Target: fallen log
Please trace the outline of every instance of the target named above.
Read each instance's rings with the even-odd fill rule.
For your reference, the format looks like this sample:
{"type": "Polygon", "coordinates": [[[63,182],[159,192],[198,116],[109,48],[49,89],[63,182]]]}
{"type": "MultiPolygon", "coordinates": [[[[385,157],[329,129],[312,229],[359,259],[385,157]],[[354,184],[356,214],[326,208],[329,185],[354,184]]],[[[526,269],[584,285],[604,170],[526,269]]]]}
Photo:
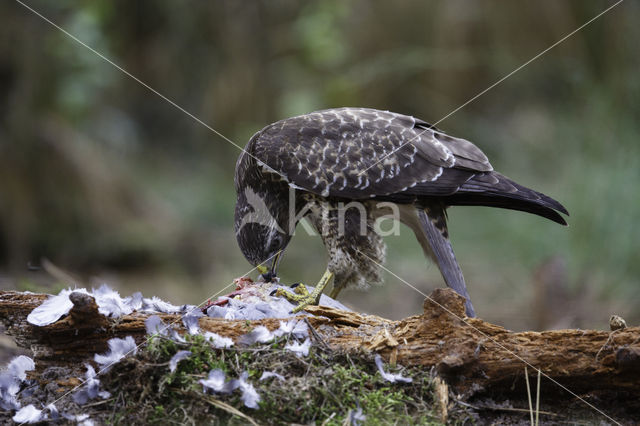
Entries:
{"type": "MultiPolygon", "coordinates": [[[[307,320],[317,343],[336,351],[353,352],[369,351],[380,353],[387,361],[405,366],[423,366],[426,371],[433,368],[458,394],[471,395],[513,390],[515,381],[523,381],[525,363],[532,377],[539,368],[545,376],[580,394],[611,391],[624,392],[628,395],[640,395],[640,326],[611,331],[583,330],[564,330],[537,332],[513,332],[480,319],[464,317],[464,300],[450,289],[438,289],[424,302],[424,313],[398,321],[391,321],[380,317],[318,306],[307,308],[307,320]]],[[[0,320],[19,345],[31,350],[38,364],[77,363],[107,349],[107,341],[114,337],[133,336],[138,344],[146,339],[145,320],[151,315],[136,312],[114,319],[101,315],[93,298],[88,294],[72,293],[73,308],[67,316],[50,325],[39,327],[28,324],[26,316],[48,297],[42,294],[11,292],[0,292],[0,320]]],[[[238,338],[260,324],[273,331],[279,327],[279,319],[240,321],[203,317],[198,320],[201,330],[214,332],[238,342],[238,338]]],[[[185,333],[180,314],[158,314],[165,324],[172,324],[181,333],[185,333]]]]}

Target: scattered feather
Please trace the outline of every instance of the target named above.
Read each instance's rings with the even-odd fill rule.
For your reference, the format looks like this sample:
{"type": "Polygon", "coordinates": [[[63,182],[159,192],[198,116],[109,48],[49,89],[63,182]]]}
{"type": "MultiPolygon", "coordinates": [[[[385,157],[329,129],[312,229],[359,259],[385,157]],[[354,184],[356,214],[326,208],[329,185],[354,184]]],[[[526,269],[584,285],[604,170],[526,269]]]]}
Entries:
{"type": "Polygon", "coordinates": [[[358,407],[356,411],[352,411],[350,415],[350,423],[355,426],[359,425],[361,422],[365,422],[366,421],[366,417],[363,413],[362,407],[358,407]]]}
{"type": "Polygon", "coordinates": [[[207,309],[207,315],[210,317],[227,319],[228,320],[257,320],[267,318],[289,318],[295,316],[290,313],[295,306],[282,297],[267,301],[251,300],[246,301],[233,299],[228,299],[228,303],[224,306],[213,305],[207,309]]]}
{"type": "Polygon", "coordinates": [[[16,357],[9,363],[8,368],[8,372],[15,377],[22,381],[26,380],[26,371],[30,371],[35,369],[35,364],[33,360],[27,356],[21,355],[16,357]]]}
{"type": "Polygon", "coordinates": [[[17,378],[9,373],[5,372],[5,373],[0,374],[0,408],[7,410],[16,410],[20,408],[21,404],[17,401],[16,396],[20,389],[19,382],[17,378]]]}
{"type": "Polygon", "coordinates": [[[288,350],[295,353],[295,355],[300,356],[308,356],[311,343],[310,339],[307,338],[303,343],[296,342],[290,343],[285,346],[285,350],[288,350]]]}
{"type": "Polygon", "coordinates": [[[83,414],[75,415],[66,413],[62,413],[61,416],[66,419],[75,422],[79,423],[81,422],[90,421],[89,418],[89,414],[83,414]]]}
{"type": "Polygon", "coordinates": [[[181,350],[176,353],[171,359],[169,363],[170,372],[174,372],[177,368],[178,363],[192,355],[192,352],[187,350],[181,350]]]}
{"type": "Polygon", "coordinates": [[[55,322],[65,315],[67,315],[74,305],[69,299],[69,295],[74,292],[78,292],[88,294],[94,298],[98,307],[99,312],[103,315],[113,317],[118,317],[132,313],[141,303],[132,304],[137,301],[137,297],[122,298],[118,292],[103,284],[98,289],[94,289],[90,292],[83,288],[70,289],[72,288],[63,289],[58,295],[51,297],[35,309],[28,315],[27,320],[32,324],[39,326],[43,326],[51,324],[55,322]]]}
{"type": "Polygon", "coordinates": [[[216,333],[207,331],[204,335],[206,341],[210,341],[215,348],[230,348],[235,344],[231,338],[221,336],[216,333]]]}
{"type": "Polygon", "coordinates": [[[117,291],[112,289],[105,284],[104,284],[96,290],[92,290],[92,294],[99,308],[99,312],[103,315],[110,317],[118,317],[129,314],[133,312],[133,308],[128,304],[126,299],[123,299],[117,291]]]}
{"type": "Polygon", "coordinates": [[[193,335],[200,334],[199,323],[199,318],[205,315],[199,310],[194,311],[190,312],[182,317],[183,323],[189,334],[193,335]]]}
{"type": "Polygon", "coordinates": [[[403,376],[399,374],[388,373],[384,371],[382,357],[378,354],[376,354],[375,359],[375,363],[377,367],[379,372],[384,379],[392,383],[399,382],[408,383],[412,383],[412,378],[403,376]]]}
{"type": "Polygon", "coordinates": [[[49,404],[44,408],[47,409],[49,411],[52,420],[57,420],[59,417],[59,413],[57,407],[52,403],[50,404],[49,404]]]}
{"type": "Polygon", "coordinates": [[[248,372],[242,372],[240,378],[232,381],[231,382],[234,389],[239,388],[242,392],[241,398],[243,402],[246,407],[255,409],[259,408],[258,403],[261,399],[259,395],[255,389],[252,384],[247,381],[248,377],[248,372]]]}
{"type": "Polygon", "coordinates": [[[143,302],[143,297],[141,292],[136,292],[131,296],[124,299],[125,303],[132,311],[136,311],[141,310],[143,302]]]}
{"type": "Polygon", "coordinates": [[[258,402],[260,401],[260,397],[252,384],[248,383],[248,372],[243,372],[239,378],[226,382],[225,381],[225,373],[219,369],[215,369],[210,372],[207,379],[202,379],[198,382],[203,385],[203,391],[205,392],[210,391],[227,394],[236,389],[240,389],[242,393],[241,399],[246,407],[253,408],[258,408],[258,402]]]}
{"type": "Polygon", "coordinates": [[[227,307],[215,305],[213,305],[208,308],[207,308],[206,312],[207,316],[214,318],[225,318],[225,315],[228,309],[227,307]]]}
{"type": "MultiPolygon", "coordinates": [[[[290,291],[289,287],[282,286],[274,284],[264,284],[257,283],[242,288],[231,294],[234,297],[223,296],[219,297],[215,304],[209,307],[206,312],[209,317],[220,318],[231,320],[257,320],[267,318],[279,318],[283,319],[302,316],[305,313],[292,314],[291,312],[296,306],[285,298],[268,296],[277,289],[280,288],[290,291]]],[[[333,307],[339,309],[350,310],[343,305],[326,296],[322,295],[320,303],[324,305],[333,307]]]]}
{"type": "Polygon", "coordinates": [[[271,341],[274,339],[274,335],[264,326],[258,326],[248,333],[240,337],[240,343],[247,345],[251,345],[255,343],[266,343],[271,341]]]}
{"type": "Polygon", "coordinates": [[[34,369],[35,365],[32,359],[21,354],[10,361],[5,372],[0,373],[0,408],[7,410],[18,410],[21,406],[16,397],[20,389],[20,385],[26,378],[26,371],[30,371],[34,369]]]}
{"type": "Polygon", "coordinates": [[[161,318],[156,315],[152,315],[145,320],[145,325],[147,333],[153,335],[157,335],[164,336],[170,339],[181,343],[185,343],[186,341],[180,334],[169,325],[165,325],[161,318]]]}
{"type": "Polygon", "coordinates": [[[177,331],[172,328],[170,328],[168,332],[168,337],[175,342],[186,343],[186,341],[177,331]]]}
{"type": "Polygon", "coordinates": [[[73,394],[73,398],[74,402],[80,405],[84,405],[90,400],[94,399],[99,396],[103,399],[110,397],[110,393],[105,391],[100,391],[100,381],[96,377],[96,373],[92,365],[86,364],[87,371],[86,374],[86,379],[83,387],[73,394]]]}
{"type": "Polygon", "coordinates": [[[259,380],[262,381],[270,378],[275,377],[281,381],[285,381],[286,380],[285,377],[277,373],[269,371],[264,371],[259,380]]]}
{"type": "Polygon", "coordinates": [[[287,322],[280,321],[280,326],[274,333],[275,337],[279,337],[283,335],[291,335],[295,337],[300,339],[308,337],[308,327],[305,321],[299,320],[291,320],[287,322]]]}
{"type": "Polygon", "coordinates": [[[145,321],[146,333],[152,335],[156,334],[161,335],[166,335],[167,328],[164,323],[160,317],[156,315],[153,315],[148,317],[145,321]]]}
{"type": "Polygon", "coordinates": [[[208,379],[202,379],[198,382],[203,385],[203,392],[212,391],[218,393],[228,393],[232,392],[236,388],[232,386],[235,385],[231,381],[225,383],[225,373],[220,369],[215,369],[209,372],[208,379]]]}
{"type": "Polygon", "coordinates": [[[137,346],[132,336],[128,336],[124,339],[118,338],[113,338],[108,341],[109,351],[103,355],[97,354],[94,355],[94,361],[99,364],[105,366],[102,368],[107,368],[116,363],[126,356],[131,354],[134,355],[137,353],[137,346]]]}
{"type": "MultiPolygon", "coordinates": [[[[62,290],[57,296],[51,296],[43,303],[32,311],[27,318],[29,323],[39,326],[45,326],[53,323],[69,313],[73,306],[68,296],[73,292],[79,292],[87,294],[94,298],[101,314],[111,317],[119,317],[137,311],[151,313],[155,312],[166,313],[187,313],[187,317],[199,314],[200,310],[196,306],[190,305],[176,306],[157,297],[145,298],[138,292],[126,298],[121,297],[118,292],[104,284],[97,289],[92,289],[91,293],[84,288],[73,289],[69,288],[62,290]]],[[[207,311],[207,316],[229,319],[239,319],[254,320],[268,318],[287,318],[296,316],[290,313],[295,306],[285,299],[265,296],[268,300],[261,299],[253,292],[249,292],[252,296],[246,300],[229,299],[226,306],[212,305],[207,311]]],[[[348,309],[327,297],[327,300],[321,298],[321,303],[343,309],[348,309]]]]}
{"type": "Polygon", "coordinates": [[[153,298],[143,298],[142,302],[141,311],[148,312],[173,313],[179,313],[183,308],[171,304],[162,300],[156,296],[151,297],[153,298]]]}
{"type": "Polygon", "coordinates": [[[31,404],[20,409],[12,418],[13,421],[20,424],[25,423],[36,423],[46,419],[46,415],[44,415],[42,410],[36,408],[34,405],[31,404]]]}
{"type": "Polygon", "coordinates": [[[68,296],[74,291],[82,291],[86,292],[86,289],[73,290],[69,289],[63,289],[58,295],[49,297],[48,299],[39,306],[32,310],[30,314],[27,317],[27,321],[32,324],[38,326],[45,326],[54,323],[63,316],[68,314],[73,305],[68,296]]]}

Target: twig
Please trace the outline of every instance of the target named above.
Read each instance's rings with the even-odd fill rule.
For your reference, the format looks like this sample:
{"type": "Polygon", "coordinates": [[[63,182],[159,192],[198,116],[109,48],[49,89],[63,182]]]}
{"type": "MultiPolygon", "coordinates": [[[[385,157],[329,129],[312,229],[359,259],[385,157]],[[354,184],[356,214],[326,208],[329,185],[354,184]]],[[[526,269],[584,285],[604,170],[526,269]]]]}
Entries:
{"type": "Polygon", "coordinates": [[[305,316],[304,320],[312,334],[315,340],[319,342],[325,349],[330,350],[331,348],[317,332],[306,317],[305,316]]]}
{"type": "Polygon", "coordinates": [[[326,426],[327,422],[328,423],[334,416],[335,418],[336,412],[333,412],[330,416],[325,419],[321,425],[322,426],[326,426]]]}
{"type": "Polygon", "coordinates": [[[351,417],[352,409],[349,409],[349,410],[343,421],[342,426],[349,426],[351,417]]]}
{"type": "MultiPolygon", "coordinates": [[[[456,403],[469,408],[476,410],[487,410],[500,411],[513,412],[524,413],[528,413],[531,411],[528,409],[516,408],[508,407],[486,406],[479,406],[473,405],[456,399],[456,403]]],[[[560,414],[549,412],[544,411],[540,411],[540,414],[556,417],[560,416],[560,414]]]]}
{"type": "Polygon", "coordinates": [[[219,400],[207,395],[202,394],[196,394],[192,392],[187,392],[180,390],[177,392],[187,396],[196,396],[201,399],[215,407],[241,418],[247,421],[253,425],[258,426],[258,423],[250,417],[232,406],[219,400]]]}
{"type": "Polygon", "coordinates": [[[538,426],[539,422],[539,414],[540,394],[541,370],[539,369],[538,369],[537,383],[536,398],[536,415],[535,422],[536,426],[538,426]]]}
{"type": "Polygon", "coordinates": [[[91,407],[93,407],[105,404],[112,401],[116,400],[115,396],[114,398],[111,398],[95,402],[83,405],[84,408],[91,407]]]}
{"type": "Polygon", "coordinates": [[[63,270],[59,267],[54,264],[46,258],[42,258],[41,263],[44,270],[50,275],[57,280],[65,284],[70,286],[74,286],[79,285],[80,281],[76,279],[69,273],[63,270]]]}
{"type": "Polygon", "coordinates": [[[113,403],[113,408],[111,414],[110,421],[115,424],[114,420],[118,403],[122,398],[123,395],[122,391],[120,391],[117,396],[114,405],[113,403]]]}
{"type": "Polygon", "coordinates": [[[526,364],[524,368],[525,370],[525,377],[527,392],[528,401],[530,417],[530,422],[531,426],[534,426],[534,418],[532,405],[532,401],[530,387],[528,376],[528,372],[526,364]]]}

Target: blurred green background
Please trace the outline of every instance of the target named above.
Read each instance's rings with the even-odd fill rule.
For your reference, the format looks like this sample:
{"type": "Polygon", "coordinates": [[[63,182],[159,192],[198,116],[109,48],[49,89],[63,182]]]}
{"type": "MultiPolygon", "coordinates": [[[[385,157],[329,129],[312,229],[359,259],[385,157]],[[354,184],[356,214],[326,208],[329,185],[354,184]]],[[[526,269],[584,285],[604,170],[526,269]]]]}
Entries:
{"type": "MultiPolygon", "coordinates": [[[[201,303],[251,268],[238,249],[233,235],[234,167],[239,150],[17,3],[0,2],[0,284],[1,288],[56,292],[64,285],[63,273],[70,274],[81,287],[107,283],[127,295],[139,290],[178,303],[201,303]],[[43,258],[55,265],[43,269],[43,258]]],[[[26,1],[29,5],[243,147],[253,132],[278,119],[329,107],[358,106],[386,109],[436,121],[613,3],[602,1],[250,1],[26,1]]],[[[610,313],[620,314],[633,324],[640,322],[640,190],[640,48],[640,2],[625,2],[438,125],[448,133],[472,140],[487,153],[497,171],[560,200],[571,213],[569,228],[520,212],[461,207],[450,210],[450,233],[479,316],[510,328],[607,327],[610,313]]],[[[344,300],[358,310],[394,318],[421,313],[423,297],[388,273],[384,287],[343,293],[344,300]]],[[[412,234],[404,227],[400,236],[388,238],[388,268],[427,293],[444,285],[436,266],[428,264],[412,234]]],[[[279,270],[283,281],[314,284],[325,268],[325,253],[320,240],[298,232],[279,270]]]]}

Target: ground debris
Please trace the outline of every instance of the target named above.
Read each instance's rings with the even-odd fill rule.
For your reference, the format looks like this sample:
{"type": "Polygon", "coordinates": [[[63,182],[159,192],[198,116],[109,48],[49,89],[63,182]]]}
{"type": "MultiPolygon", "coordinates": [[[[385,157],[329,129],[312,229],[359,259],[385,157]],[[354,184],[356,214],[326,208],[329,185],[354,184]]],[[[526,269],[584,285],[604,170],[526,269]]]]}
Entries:
{"type": "MultiPolygon", "coordinates": [[[[44,295],[0,291],[0,319],[21,346],[32,349],[37,371],[28,373],[16,396],[12,416],[20,407],[35,406],[20,413],[27,418],[52,415],[54,408],[64,416],[82,416],[102,422],[149,423],[171,420],[178,422],[248,423],[319,422],[384,423],[384,419],[409,423],[462,422],[479,418],[519,418],[526,407],[526,389],[523,377],[524,362],[543,371],[541,419],[606,419],[578,400],[550,382],[555,379],[585,400],[601,408],[618,421],[635,418],[640,398],[640,329],[632,326],[614,331],[574,330],[514,333],[485,321],[464,317],[463,300],[450,290],[436,290],[425,302],[424,314],[396,321],[324,306],[312,307],[295,317],[233,320],[208,316],[190,306],[177,307],[160,300],[132,297],[128,306],[101,287],[101,297],[108,297],[110,309],[106,315],[90,292],[69,292],[72,308],[55,321],[39,327],[27,321],[28,315],[48,298],[44,295]],[[90,380],[91,389],[89,397],[65,398],[51,409],[42,409],[65,393],[77,394],[90,380]],[[576,405],[572,413],[557,407],[570,403],[576,405]],[[229,379],[221,381],[224,392],[215,390],[221,376],[229,379]],[[128,313],[126,306],[142,307],[128,313]],[[616,400],[615,407],[601,406],[616,400]]],[[[254,290],[242,289],[246,297],[255,297],[254,290]]]]}

